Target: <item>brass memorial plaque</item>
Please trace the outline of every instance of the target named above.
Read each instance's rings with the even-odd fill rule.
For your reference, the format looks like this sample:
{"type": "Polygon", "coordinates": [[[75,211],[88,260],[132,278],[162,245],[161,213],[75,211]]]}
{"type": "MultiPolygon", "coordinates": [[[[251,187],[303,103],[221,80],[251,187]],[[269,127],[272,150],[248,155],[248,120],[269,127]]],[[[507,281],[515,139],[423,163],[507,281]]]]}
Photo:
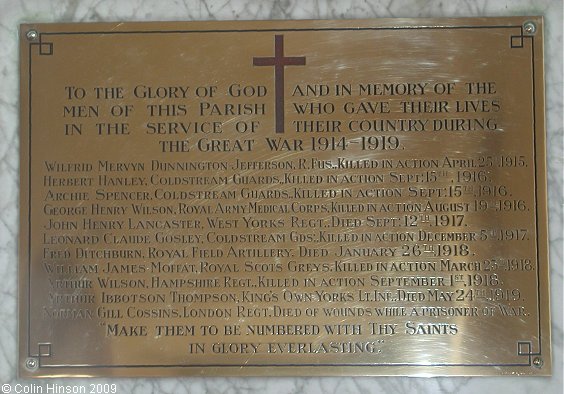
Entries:
{"type": "Polygon", "coordinates": [[[32,24],[21,26],[21,88],[20,375],[26,377],[81,376],[265,375],[550,375],[551,369],[547,229],[543,57],[543,24],[541,16],[508,18],[158,23],[32,24]]]}

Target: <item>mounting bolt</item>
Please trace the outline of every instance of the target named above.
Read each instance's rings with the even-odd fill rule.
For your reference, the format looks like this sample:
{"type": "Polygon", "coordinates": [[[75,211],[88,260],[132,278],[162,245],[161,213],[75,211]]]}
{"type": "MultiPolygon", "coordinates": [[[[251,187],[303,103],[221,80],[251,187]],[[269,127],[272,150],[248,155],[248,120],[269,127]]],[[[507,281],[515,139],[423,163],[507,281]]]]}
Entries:
{"type": "Polygon", "coordinates": [[[536,32],[537,28],[535,23],[531,21],[530,21],[523,23],[523,28],[526,34],[530,35],[534,35],[536,32]]]}
{"type": "Polygon", "coordinates": [[[25,366],[28,371],[35,371],[38,367],[38,363],[37,359],[33,358],[27,358],[25,362],[25,366]]]}
{"type": "Polygon", "coordinates": [[[534,367],[541,369],[544,363],[541,357],[535,357],[532,362],[534,367]]]}
{"type": "Polygon", "coordinates": [[[37,39],[39,35],[37,31],[35,30],[29,30],[26,34],[27,39],[30,41],[36,40],[37,39]]]}

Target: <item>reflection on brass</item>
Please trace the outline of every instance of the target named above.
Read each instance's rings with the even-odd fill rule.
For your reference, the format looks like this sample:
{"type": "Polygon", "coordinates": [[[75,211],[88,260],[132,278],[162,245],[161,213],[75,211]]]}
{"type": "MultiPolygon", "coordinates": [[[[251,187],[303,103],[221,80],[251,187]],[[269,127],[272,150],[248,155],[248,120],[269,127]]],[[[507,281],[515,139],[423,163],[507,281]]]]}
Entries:
{"type": "Polygon", "coordinates": [[[21,111],[20,374],[25,377],[81,376],[260,375],[549,375],[551,371],[548,282],[542,17],[513,18],[175,23],[47,24],[21,25],[21,111]]]}

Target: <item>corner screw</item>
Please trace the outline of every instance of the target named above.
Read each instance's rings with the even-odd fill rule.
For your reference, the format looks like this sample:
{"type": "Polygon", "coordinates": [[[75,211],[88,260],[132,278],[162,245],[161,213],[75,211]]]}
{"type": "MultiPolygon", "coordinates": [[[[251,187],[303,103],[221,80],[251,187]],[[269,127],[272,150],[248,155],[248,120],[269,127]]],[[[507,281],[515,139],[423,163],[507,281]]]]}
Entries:
{"type": "Polygon", "coordinates": [[[33,358],[28,358],[25,363],[25,366],[27,370],[32,371],[36,370],[38,366],[38,364],[37,359],[33,358]]]}
{"type": "Polygon", "coordinates": [[[535,357],[532,362],[535,367],[541,369],[544,363],[541,357],[535,357]]]}
{"type": "Polygon", "coordinates": [[[537,28],[535,23],[531,21],[529,21],[524,23],[523,28],[526,34],[533,35],[536,33],[537,28]]]}
{"type": "Polygon", "coordinates": [[[26,34],[27,39],[30,41],[36,40],[37,39],[39,35],[37,31],[35,30],[29,30],[26,34]]]}

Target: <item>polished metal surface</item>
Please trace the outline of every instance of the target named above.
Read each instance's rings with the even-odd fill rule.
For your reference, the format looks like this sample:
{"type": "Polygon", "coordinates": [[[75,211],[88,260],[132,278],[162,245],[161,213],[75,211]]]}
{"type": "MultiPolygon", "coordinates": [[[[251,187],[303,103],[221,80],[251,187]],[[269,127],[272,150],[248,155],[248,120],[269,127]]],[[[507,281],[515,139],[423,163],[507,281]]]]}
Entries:
{"type": "Polygon", "coordinates": [[[23,377],[221,375],[413,375],[550,375],[551,369],[547,232],[542,17],[503,18],[163,23],[38,24],[21,26],[20,373],[23,377]]]}

